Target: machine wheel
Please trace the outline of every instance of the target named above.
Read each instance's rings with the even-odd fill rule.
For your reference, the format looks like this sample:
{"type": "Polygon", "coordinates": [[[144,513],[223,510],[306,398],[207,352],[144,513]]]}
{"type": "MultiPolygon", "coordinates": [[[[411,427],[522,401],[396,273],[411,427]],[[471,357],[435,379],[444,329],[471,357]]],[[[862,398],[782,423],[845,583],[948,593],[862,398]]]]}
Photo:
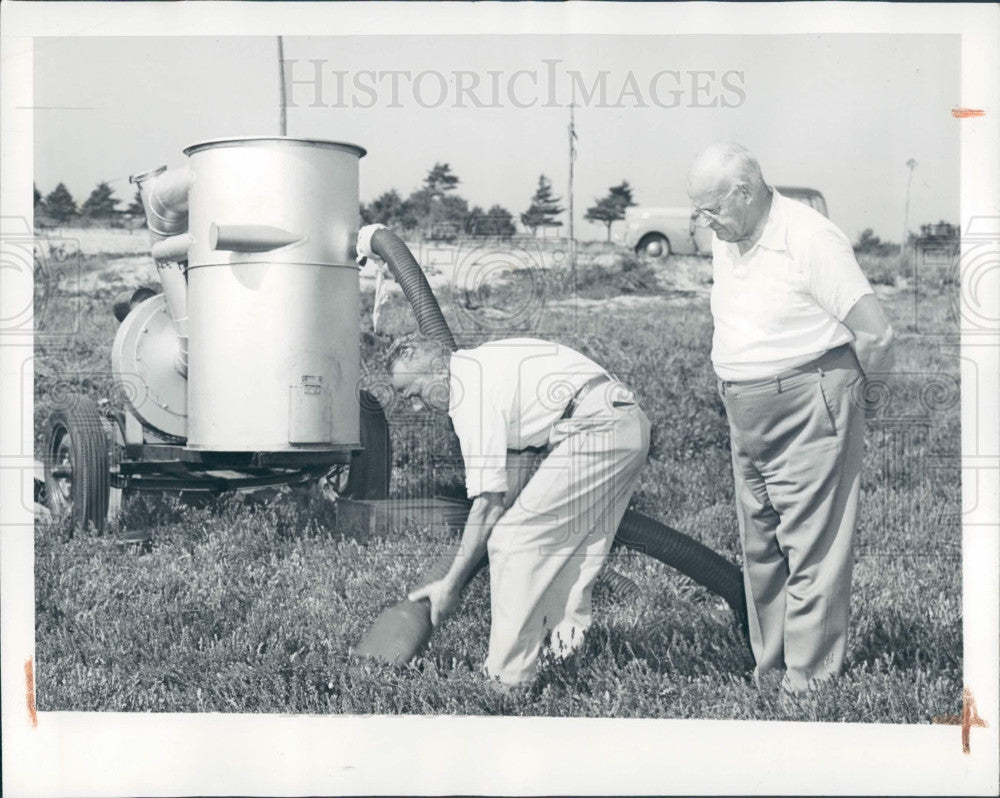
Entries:
{"type": "Polygon", "coordinates": [[[650,233],[643,237],[637,245],[636,250],[637,254],[656,259],[664,259],[670,256],[671,250],[668,239],[663,235],[659,233],[650,233]]]}
{"type": "MultiPolygon", "coordinates": [[[[109,469],[115,469],[121,460],[125,445],[124,430],[124,418],[122,414],[116,413],[103,417],[102,422],[108,443],[109,463],[109,469]]],[[[108,522],[113,525],[117,524],[118,518],[123,509],[125,501],[132,492],[110,485],[107,514],[108,522]]]]}
{"type": "Polygon", "coordinates": [[[98,407],[91,398],[80,395],[73,395],[69,406],[55,411],[49,416],[44,461],[46,491],[49,508],[56,515],[70,514],[76,527],[83,529],[92,524],[98,531],[104,531],[107,521],[109,497],[109,464],[108,440],[98,407]]]}
{"type": "Polygon", "coordinates": [[[352,455],[349,468],[336,470],[327,477],[328,484],[338,496],[353,499],[380,499],[388,497],[391,463],[391,444],[387,420],[378,398],[368,391],[362,391],[360,398],[360,439],[362,450],[352,455]]]}
{"type": "Polygon", "coordinates": [[[361,499],[373,499],[386,498],[388,494],[391,464],[391,446],[388,425],[382,406],[374,395],[366,391],[361,391],[360,435],[362,451],[352,456],[349,474],[345,488],[345,495],[350,498],[361,499]]]}

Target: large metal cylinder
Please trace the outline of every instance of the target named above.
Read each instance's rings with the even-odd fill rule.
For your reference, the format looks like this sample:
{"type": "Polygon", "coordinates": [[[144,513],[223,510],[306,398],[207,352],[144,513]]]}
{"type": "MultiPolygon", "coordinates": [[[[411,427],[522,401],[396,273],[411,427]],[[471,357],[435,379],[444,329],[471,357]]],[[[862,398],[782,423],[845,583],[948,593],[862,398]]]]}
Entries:
{"type": "Polygon", "coordinates": [[[359,220],[358,164],[365,151],[358,146],[338,142],[260,137],[208,141],[186,148],[192,179],[189,195],[188,304],[188,447],[213,451],[324,451],[356,448],[360,445],[358,396],[360,299],[358,269],[352,256],[359,220]]]}

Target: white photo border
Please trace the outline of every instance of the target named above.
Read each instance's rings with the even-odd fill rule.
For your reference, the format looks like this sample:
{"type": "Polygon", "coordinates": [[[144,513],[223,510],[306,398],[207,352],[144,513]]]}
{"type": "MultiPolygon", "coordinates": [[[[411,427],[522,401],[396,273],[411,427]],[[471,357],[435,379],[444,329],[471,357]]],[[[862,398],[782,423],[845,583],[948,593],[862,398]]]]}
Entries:
{"type": "MultiPolygon", "coordinates": [[[[8,796],[158,795],[439,794],[639,794],[662,793],[995,794],[998,778],[998,572],[1000,397],[1000,340],[963,324],[963,606],[965,682],[987,727],[971,729],[971,752],[963,754],[958,726],[535,718],[377,717],[196,714],[39,713],[34,726],[26,704],[25,667],[34,653],[33,524],[23,497],[30,488],[30,452],[22,464],[12,442],[31,439],[31,413],[11,409],[31,406],[32,344],[0,346],[2,385],[0,497],[0,609],[2,616],[3,787],[8,796]]],[[[66,3],[3,3],[2,8],[2,216],[32,218],[32,36],[361,35],[476,33],[762,34],[785,33],[956,33],[962,35],[962,106],[986,111],[961,123],[961,221],[963,232],[974,218],[997,219],[1000,164],[1000,10],[993,4],[796,3],[792,4],[580,4],[66,3]]],[[[4,293],[0,300],[5,309],[22,306],[26,298],[4,293]]],[[[994,296],[990,319],[1000,318],[994,296]]]]}

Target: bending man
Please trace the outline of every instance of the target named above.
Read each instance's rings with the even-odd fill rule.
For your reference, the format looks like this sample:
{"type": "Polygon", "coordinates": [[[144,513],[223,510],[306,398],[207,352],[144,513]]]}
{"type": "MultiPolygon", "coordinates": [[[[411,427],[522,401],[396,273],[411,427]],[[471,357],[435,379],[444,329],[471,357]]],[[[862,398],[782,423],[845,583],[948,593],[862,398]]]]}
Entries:
{"type": "Polygon", "coordinates": [[[892,329],[858,265],[847,237],[818,211],[782,196],[764,182],[756,157],[737,144],[712,145],[696,158],[689,175],[688,193],[699,219],[714,231],[711,307],[714,321],[712,359],[729,422],[737,508],[743,548],[750,633],[757,673],[784,670],[783,687],[793,693],[841,670],[846,650],[855,531],[864,447],[864,411],[860,400],[863,375],[890,368],[892,329]]]}
{"type": "Polygon", "coordinates": [[[490,561],[491,633],[485,671],[507,687],[532,681],[545,637],[556,656],[566,656],[578,647],[591,621],[591,591],[638,481],[649,447],[649,422],[629,390],[593,361],[565,346],[534,339],[509,339],[451,353],[429,338],[414,334],[395,341],[386,358],[394,389],[417,405],[448,413],[459,439],[466,472],[466,490],[473,502],[456,557],[446,577],[410,594],[410,600],[429,599],[435,626],[455,608],[461,588],[485,552],[490,561]],[[548,453],[534,475],[518,464],[517,451],[544,446],[548,453]]]}

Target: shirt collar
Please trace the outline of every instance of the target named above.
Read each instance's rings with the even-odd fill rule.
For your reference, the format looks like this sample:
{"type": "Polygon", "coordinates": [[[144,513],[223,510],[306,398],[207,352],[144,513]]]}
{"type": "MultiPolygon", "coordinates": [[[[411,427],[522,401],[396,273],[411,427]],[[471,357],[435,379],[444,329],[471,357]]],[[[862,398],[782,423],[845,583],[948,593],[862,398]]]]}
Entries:
{"type": "Polygon", "coordinates": [[[765,227],[757,244],[765,248],[775,251],[787,250],[787,226],[785,210],[786,199],[776,190],[772,190],[772,199],[765,227]]]}

